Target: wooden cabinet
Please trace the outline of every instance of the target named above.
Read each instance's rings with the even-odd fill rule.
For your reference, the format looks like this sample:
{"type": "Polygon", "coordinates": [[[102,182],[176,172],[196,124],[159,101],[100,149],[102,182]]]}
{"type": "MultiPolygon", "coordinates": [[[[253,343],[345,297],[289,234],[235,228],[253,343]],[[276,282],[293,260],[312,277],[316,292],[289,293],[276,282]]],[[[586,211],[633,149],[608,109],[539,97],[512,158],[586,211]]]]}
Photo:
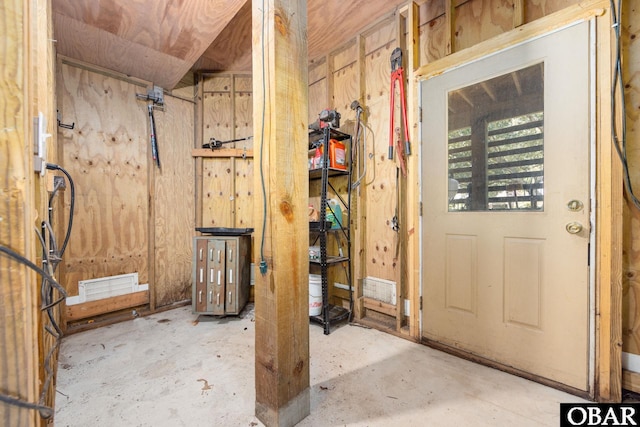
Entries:
{"type": "Polygon", "coordinates": [[[193,283],[192,306],[194,314],[227,315],[235,315],[239,314],[248,301],[250,290],[250,235],[241,235],[239,236],[206,236],[194,237],[193,283]]]}

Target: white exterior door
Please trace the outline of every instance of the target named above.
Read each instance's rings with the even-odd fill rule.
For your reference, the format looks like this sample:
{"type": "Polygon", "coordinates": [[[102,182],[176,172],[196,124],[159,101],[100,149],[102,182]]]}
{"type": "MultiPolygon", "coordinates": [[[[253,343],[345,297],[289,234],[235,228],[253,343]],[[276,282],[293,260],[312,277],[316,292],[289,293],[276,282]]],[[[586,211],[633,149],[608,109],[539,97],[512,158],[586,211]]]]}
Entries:
{"type": "Polygon", "coordinates": [[[590,110],[590,23],[584,22],[507,49],[422,82],[423,145],[422,149],[423,249],[422,261],[423,293],[423,337],[484,358],[582,390],[589,390],[589,302],[590,110]]]}

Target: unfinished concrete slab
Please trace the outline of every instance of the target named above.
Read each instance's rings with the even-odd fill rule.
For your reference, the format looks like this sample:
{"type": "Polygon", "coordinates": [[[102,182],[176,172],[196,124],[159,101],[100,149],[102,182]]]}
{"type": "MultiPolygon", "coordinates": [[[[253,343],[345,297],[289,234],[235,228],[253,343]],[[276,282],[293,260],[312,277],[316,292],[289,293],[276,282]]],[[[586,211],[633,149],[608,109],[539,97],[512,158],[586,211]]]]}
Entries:
{"type": "MultiPolygon", "coordinates": [[[[259,426],[263,424],[255,417],[254,358],[254,314],[249,306],[239,317],[218,318],[193,315],[189,306],[65,337],[60,350],[55,422],[56,426],[259,426]]],[[[455,426],[472,424],[482,426],[542,426],[559,425],[559,402],[585,402],[581,398],[446,354],[376,330],[345,324],[325,336],[321,327],[310,325],[311,413],[298,426],[405,426],[410,425],[455,426]]]]}

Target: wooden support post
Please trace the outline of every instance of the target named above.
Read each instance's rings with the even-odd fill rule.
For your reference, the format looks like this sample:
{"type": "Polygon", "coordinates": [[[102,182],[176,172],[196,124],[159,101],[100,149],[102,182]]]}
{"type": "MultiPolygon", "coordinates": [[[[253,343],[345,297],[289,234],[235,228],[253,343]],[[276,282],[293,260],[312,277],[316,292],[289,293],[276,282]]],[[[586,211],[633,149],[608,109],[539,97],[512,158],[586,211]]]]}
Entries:
{"type": "Polygon", "coordinates": [[[308,286],[308,172],[307,168],[308,142],[308,68],[306,34],[306,0],[265,0],[252,3],[253,61],[255,188],[255,258],[256,264],[255,303],[256,340],[255,345],[256,416],[267,426],[293,426],[310,413],[308,286]],[[266,273],[260,268],[262,263],[266,267],[266,273]]]}
{"type": "MultiPolygon", "coordinates": [[[[35,262],[37,251],[34,225],[36,221],[33,164],[32,160],[33,114],[41,105],[34,103],[37,87],[35,70],[32,61],[31,45],[38,46],[29,2],[18,2],[4,2],[0,7],[0,35],[5,41],[0,47],[4,70],[0,78],[0,95],[4,101],[0,113],[1,128],[0,135],[0,187],[3,195],[0,199],[0,244],[35,262]]],[[[0,276],[2,280],[0,291],[0,394],[12,399],[14,403],[0,402],[0,425],[13,426],[32,426],[41,425],[41,417],[37,410],[17,404],[37,405],[39,400],[40,378],[38,288],[39,278],[33,271],[5,254],[0,254],[0,276]]]]}

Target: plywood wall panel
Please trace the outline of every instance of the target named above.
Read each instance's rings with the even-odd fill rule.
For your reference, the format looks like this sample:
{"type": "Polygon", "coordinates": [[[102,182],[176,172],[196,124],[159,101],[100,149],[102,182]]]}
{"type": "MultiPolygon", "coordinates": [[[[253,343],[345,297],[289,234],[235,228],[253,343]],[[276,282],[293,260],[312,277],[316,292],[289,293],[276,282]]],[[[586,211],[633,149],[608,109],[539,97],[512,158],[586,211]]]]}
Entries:
{"type": "Polygon", "coordinates": [[[513,0],[476,0],[462,4],[456,8],[456,14],[454,23],[455,27],[455,47],[456,51],[472,46],[478,43],[510,30],[513,28],[513,0]]]}
{"type": "Polygon", "coordinates": [[[252,92],[253,90],[252,83],[252,79],[251,75],[234,75],[234,92],[252,92]]]}
{"type": "Polygon", "coordinates": [[[357,47],[355,43],[349,43],[337,51],[331,54],[330,59],[330,66],[333,71],[337,71],[353,63],[357,60],[358,51],[357,47]]]}
{"type": "Polygon", "coordinates": [[[327,63],[324,57],[320,59],[311,62],[309,66],[309,84],[312,85],[321,79],[326,78],[327,74],[327,63]]]}
{"type": "Polygon", "coordinates": [[[353,100],[358,99],[358,94],[359,90],[358,85],[358,68],[357,63],[354,62],[333,73],[334,88],[333,101],[333,106],[341,115],[341,124],[345,121],[352,111],[349,106],[353,100]]]}
{"type": "Polygon", "coordinates": [[[420,63],[424,65],[446,56],[446,17],[441,15],[427,22],[419,27],[420,41],[420,63]]]}
{"type": "MultiPolygon", "coordinates": [[[[245,138],[253,136],[253,98],[251,92],[241,92],[235,91],[235,102],[234,127],[235,129],[233,139],[245,138]]],[[[253,139],[246,140],[231,144],[227,147],[233,147],[241,149],[253,149],[253,139]]]]}
{"type": "MultiPolygon", "coordinates": [[[[390,227],[390,221],[393,217],[396,204],[396,165],[394,160],[388,160],[389,107],[390,67],[390,54],[395,47],[391,39],[386,43],[382,42],[382,47],[375,50],[365,58],[365,68],[366,106],[368,110],[368,123],[371,129],[368,145],[368,150],[372,155],[364,182],[367,198],[363,206],[367,232],[364,244],[366,254],[364,258],[366,275],[394,281],[399,280],[398,271],[394,266],[397,235],[390,227]]],[[[395,36],[395,32],[387,31],[386,33],[390,38],[395,36]]],[[[379,45],[382,39],[376,38],[379,45]]]]}
{"type": "MultiPolygon", "coordinates": [[[[396,30],[395,19],[387,19],[376,26],[376,28],[367,33],[364,39],[364,51],[366,56],[381,48],[391,48],[391,52],[396,47],[398,47],[396,37],[396,30]],[[390,46],[390,44],[395,44],[394,46],[390,46]]],[[[390,59],[388,68],[390,69],[390,59]]]]}
{"type": "Polygon", "coordinates": [[[213,137],[220,141],[226,141],[232,139],[233,131],[233,126],[232,117],[233,113],[231,91],[227,92],[218,92],[204,93],[203,100],[203,132],[202,130],[203,139],[201,144],[206,143],[213,137]]]}
{"type": "Polygon", "coordinates": [[[203,227],[234,227],[233,212],[233,196],[234,198],[232,167],[232,159],[226,158],[205,158],[203,161],[203,194],[202,207],[203,211],[202,220],[203,227]]]}
{"type": "Polygon", "coordinates": [[[328,83],[326,78],[317,81],[309,87],[309,109],[308,120],[309,124],[315,122],[318,118],[319,113],[324,109],[328,108],[327,101],[327,85],[328,83]]]}
{"type": "Polygon", "coordinates": [[[191,298],[192,237],[195,233],[194,183],[194,161],[191,155],[194,137],[194,109],[192,103],[174,97],[165,97],[165,112],[157,111],[155,115],[158,135],[158,142],[162,163],[162,169],[154,168],[154,203],[155,231],[154,248],[155,278],[152,289],[155,294],[155,306],[160,307],[191,298]]]}
{"type": "Polygon", "coordinates": [[[577,4],[581,0],[526,0],[525,5],[525,21],[530,22],[558,11],[569,6],[577,4]]]}
{"type": "Polygon", "coordinates": [[[235,160],[235,171],[236,175],[235,184],[235,211],[234,226],[240,228],[255,227],[253,216],[254,184],[253,186],[254,162],[253,158],[239,158],[235,160]]]}
{"type": "Polygon", "coordinates": [[[209,75],[205,74],[203,77],[203,92],[230,92],[232,89],[232,75],[209,75]]]}
{"type": "MultiPolygon", "coordinates": [[[[65,256],[66,279],[65,284],[71,295],[77,294],[77,281],[138,271],[140,283],[146,283],[148,270],[148,186],[147,169],[149,165],[148,121],[145,102],[136,100],[136,93],[144,93],[144,89],[129,82],[63,63],[60,68],[62,87],[58,87],[58,104],[64,118],[75,123],[75,130],[60,130],[59,139],[63,153],[62,164],[72,174],[76,187],[76,204],[73,230],[65,256]]],[[[70,204],[70,191],[65,191],[65,206],[70,204]]]]}

